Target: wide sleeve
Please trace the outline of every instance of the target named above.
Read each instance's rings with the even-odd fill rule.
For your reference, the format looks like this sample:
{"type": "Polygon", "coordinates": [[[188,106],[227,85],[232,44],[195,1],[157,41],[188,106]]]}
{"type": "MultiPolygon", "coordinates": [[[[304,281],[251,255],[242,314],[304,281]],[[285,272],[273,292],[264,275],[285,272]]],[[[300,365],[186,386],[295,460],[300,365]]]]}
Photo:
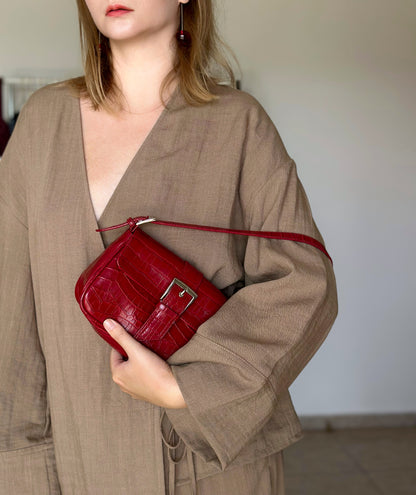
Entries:
{"type": "MultiPolygon", "coordinates": [[[[269,420],[277,404],[279,393],[287,390],[324,341],[337,315],[338,308],[335,276],[331,262],[321,251],[310,245],[287,240],[278,240],[248,237],[244,260],[245,286],[227,300],[215,315],[201,325],[194,337],[168,360],[187,404],[186,409],[165,409],[166,413],[176,432],[191,449],[205,460],[224,470],[269,420]]],[[[309,202],[298,176],[294,161],[287,156],[275,127],[268,121],[264,129],[256,132],[246,156],[246,186],[244,192],[240,191],[246,222],[245,228],[253,230],[297,232],[311,236],[323,243],[323,239],[313,219],[309,202]],[[269,162],[261,171],[261,160],[269,162]],[[257,182],[255,189],[248,186],[257,182]]]]}
{"type": "Polygon", "coordinates": [[[28,240],[28,227],[26,209],[25,162],[30,159],[30,125],[29,111],[24,107],[19,117],[14,131],[0,163],[0,223],[1,227],[0,244],[0,341],[0,495],[18,494],[22,495],[35,493],[44,494],[59,494],[60,490],[57,475],[47,398],[47,388],[44,358],[38,337],[31,274],[28,240]]]}

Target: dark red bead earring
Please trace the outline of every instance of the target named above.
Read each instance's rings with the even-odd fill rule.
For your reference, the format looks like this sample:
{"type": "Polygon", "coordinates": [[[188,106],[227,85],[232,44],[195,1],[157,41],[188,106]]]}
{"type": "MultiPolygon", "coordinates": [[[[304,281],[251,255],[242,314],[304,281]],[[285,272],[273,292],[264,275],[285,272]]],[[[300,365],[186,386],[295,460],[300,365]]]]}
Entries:
{"type": "Polygon", "coordinates": [[[180,26],[179,30],[176,35],[177,40],[182,44],[188,46],[190,45],[191,41],[190,33],[184,30],[184,5],[181,1],[180,6],[180,26]]]}

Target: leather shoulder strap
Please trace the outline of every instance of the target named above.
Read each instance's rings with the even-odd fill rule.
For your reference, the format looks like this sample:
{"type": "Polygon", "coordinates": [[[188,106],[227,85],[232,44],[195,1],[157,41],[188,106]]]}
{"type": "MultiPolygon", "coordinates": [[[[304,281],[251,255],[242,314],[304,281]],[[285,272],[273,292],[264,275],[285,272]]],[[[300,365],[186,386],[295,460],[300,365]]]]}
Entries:
{"type": "Polygon", "coordinates": [[[124,223],[101,229],[96,229],[97,232],[102,232],[123,227],[128,225],[133,232],[138,226],[147,223],[152,223],[161,225],[200,230],[241,235],[261,237],[271,239],[277,239],[290,240],[311,245],[320,250],[328,257],[333,265],[332,259],[322,243],[311,237],[303,234],[288,232],[259,231],[243,230],[229,229],[217,227],[192,224],[159,220],[152,217],[146,216],[144,217],[140,217],[130,218],[124,223]]]}

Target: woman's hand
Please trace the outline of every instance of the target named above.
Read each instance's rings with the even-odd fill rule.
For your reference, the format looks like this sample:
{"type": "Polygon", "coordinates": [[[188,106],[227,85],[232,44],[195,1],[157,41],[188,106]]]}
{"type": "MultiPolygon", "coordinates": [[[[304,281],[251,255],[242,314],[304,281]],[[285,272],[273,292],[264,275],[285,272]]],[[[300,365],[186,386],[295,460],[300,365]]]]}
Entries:
{"type": "Polygon", "coordinates": [[[138,342],[118,323],[113,320],[107,319],[104,323],[105,328],[113,339],[121,345],[128,355],[128,360],[124,361],[123,356],[113,348],[111,349],[110,362],[113,380],[123,391],[135,399],[141,399],[161,407],[178,409],[187,407],[180,389],[170,367],[167,362],[143,345],[138,342]]]}

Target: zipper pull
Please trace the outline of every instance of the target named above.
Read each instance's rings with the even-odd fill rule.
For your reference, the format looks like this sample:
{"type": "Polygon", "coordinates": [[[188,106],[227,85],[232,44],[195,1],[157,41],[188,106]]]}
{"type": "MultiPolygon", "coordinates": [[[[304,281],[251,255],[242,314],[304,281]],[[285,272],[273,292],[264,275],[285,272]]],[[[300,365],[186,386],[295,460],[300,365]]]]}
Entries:
{"type": "Polygon", "coordinates": [[[142,224],[151,222],[156,221],[156,218],[151,218],[148,216],[140,216],[142,217],[137,217],[133,218],[129,217],[126,222],[116,225],[100,229],[96,229],[96,232],[102,232],[120,228],[125,226],[129,226],[131,232],[135,232],[134,231],[138,226],[142,224]]]}
{"type": "Polygon", "coordinates": [[[142,225],[140,224],[148,223],[156,221],[156,218],[146,217],[138,217],[133,220],[135,220],[140,219],[134,224],[137,226],[142,225]]]}

